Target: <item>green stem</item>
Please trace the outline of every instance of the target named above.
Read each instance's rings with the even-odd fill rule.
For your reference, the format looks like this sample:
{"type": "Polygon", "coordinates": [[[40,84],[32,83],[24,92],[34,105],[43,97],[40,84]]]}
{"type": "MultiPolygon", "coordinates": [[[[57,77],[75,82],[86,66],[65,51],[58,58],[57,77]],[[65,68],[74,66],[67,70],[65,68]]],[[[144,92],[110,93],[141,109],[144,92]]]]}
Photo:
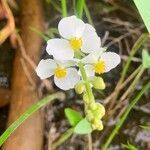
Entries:
{"type": "Polygon", "coordinates": [[[85,4],[85,0],[78,0],[77,3],[77,9],[76,7],[77,16],[80,18],[82,18],[83,14],[84,4],[85,4]]]}
{"type": "Polygon", "coordinates": [[[64,97],[63,93],[59,92],[56,93],[51,95],[44,98],[33,105],[25,112],[14,122],[10,125],[0,137],[0,147],[7,139],[21,124],[35,112],[48,103],[55,99],[62,99],[60,98],[64,97]]]}
{"type": "Polygon", "coordinates": [[[94,101],[94,98],[92,90],[89,83],[87,79],[87,77],[83,64],[80,62],[78,65],[83,79],[85,83],[86,91],[90,100],[90,101],[94,101]]]}
{"type": "Polygon", "coordinates": [[[130,55],[123,69],[120,80],[119,82],[122,83],[126,75],[131,62],[133,57],[139,49],[144,42],[148,39],[150,38],[150,35],[148,34],[142,34],[140,38],[137,40],[132,49],[130,53],[130,55]]]}
{"type": "Polygon", "coordinates": [[[94,26],[94,24],[91,16],[88,8],[86,3],[84,3],[84,8],[85,14],[88,20],[89,24],[92,24],[90,25],[94,26]]]}
{"type": "Polygon", "coordinates": [[[108,147],[114,138],[116,134],[117,134],[119,130],[122,126],[128,115],[137,102],[139,101],[141,97],[150,87],[150,82],[146,84],[143,88],[138,94],[132,101],[128,106],[126,109],[125,113],[124,113],[119,121],[116,125],[116,127],[115,127],[110,135],[106,141],[107,142],[103,145],[102,150],[107,150],[108,148],[108,147]]]}
{"type": "Polygon", "coordinates": [[[69,129],[62,135],[61,136],[56,142],[52,144],[52,150],[55,150],[58,146],[62,144],[73,134],[74,128],[71,128],[69,129]]]}
{"type": "Polygon", "coordinates": [[[62,13],[62,15],[63,17],[67,17],[67,5],[66,0],[61,0],[62,13]]]}

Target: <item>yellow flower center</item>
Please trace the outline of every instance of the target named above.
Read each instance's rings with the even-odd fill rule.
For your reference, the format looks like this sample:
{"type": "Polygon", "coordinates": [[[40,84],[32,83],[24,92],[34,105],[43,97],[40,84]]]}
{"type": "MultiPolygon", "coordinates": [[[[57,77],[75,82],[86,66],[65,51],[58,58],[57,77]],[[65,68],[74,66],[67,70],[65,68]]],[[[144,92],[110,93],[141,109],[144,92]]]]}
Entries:
{"type": "Polygon", "coordinates": [[[67,72],[66,73],[66,69],[59,66],[55,69],[55,76],[58,78],[64,78],[65,77],[67,72]]]}
{"type": "Polygon", "coordinates": [[[72,48],[72,49],[76,51],[76,50],[80,50],[80,49],[82,45],[82,38],[81,38],[74,37],[70,39],[70,44],[72,48]]]}
{"type": "Polygon", "coordinates": [[[98,61],[94,64],[94,68],[95,72],[96,73],[100,74],[105,72],[105,67],[106,69],[105,62],[101,60],[100,60],[98,61]]]}

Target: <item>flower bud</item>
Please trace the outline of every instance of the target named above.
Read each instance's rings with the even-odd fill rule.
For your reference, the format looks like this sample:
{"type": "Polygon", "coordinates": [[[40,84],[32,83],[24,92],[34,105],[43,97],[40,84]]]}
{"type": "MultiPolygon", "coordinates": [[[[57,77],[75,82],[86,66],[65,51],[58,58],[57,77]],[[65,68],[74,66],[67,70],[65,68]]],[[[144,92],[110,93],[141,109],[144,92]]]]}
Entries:
{"type": "Polygon", "coordinates": [[[82,94],[83,93],[85,89],[85,84],[84,86],[83,82],[78,82],[75,86],[75,92],[78,94],[82,94]]]}
{"type": "Polygon", "coordinates": [[[92,84],[95,89],[101,89],[101,90],[105,89],[105,85],[104,80],[100,77],[96,77],[92,80],[92,84]]]}
{"type": "Polygon", "coordinates": [[[89,97],[87,93],[84,93],[83,95],[83,99],[86,104],[88,104],[90,101],[89,97]]]}
{"type": "Polygon", "coordinates": [[[93,131],[94,130],[103,130],[103,125],[101,120],[94,120],[92,124],[93,131]]]}
{"type": "Polygon", "coordinates": [[[87,110],[86,115],[86,117],[89,122],[93,121],[94,117],[92,112],[89,110],[87,110]]]}
{"type": "Polygon", "coordinates": [[[89,110],[90,108],[92,112],[93,111],[97,109],[97,104],[94,102],[89,105],[89,110]]]}
{"type": "Polygon", "coordinates": [[[102,104],[98,103],[95,104],[97,104],[97,108],[95,112],[97,115],[100,120],[105,114],[105,108],[102,104]]]}

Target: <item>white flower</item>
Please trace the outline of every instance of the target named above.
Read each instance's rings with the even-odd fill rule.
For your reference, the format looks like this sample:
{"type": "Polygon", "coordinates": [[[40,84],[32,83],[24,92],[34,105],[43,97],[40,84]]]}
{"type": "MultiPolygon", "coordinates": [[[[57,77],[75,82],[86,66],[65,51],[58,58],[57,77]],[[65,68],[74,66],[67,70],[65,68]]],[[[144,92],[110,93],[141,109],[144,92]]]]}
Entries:
{"type": "Polygon", "coordinates": [[[104,52],[105,49],[97,51],[96,51],[83,58],[82,61],[85,65],[86,66],[84,66],[88,77],[92,77],[93,76],[97,73],[97,74],[101,74],[107,72],[108,72],[112,69],[116,67],[120,62],[120,56],[117,54],[113,52],[104,52]]]}
{"type": "Polygon", "coordinates": [[[46,49],[48,53],[48,54],[53,55],[54,58],[58,60],[71,60],[74,56],[74,52],[80,50],[85,53],[90,53],[93,51],[98,50],[101,45],[101,43],[100,39],[97,34],[95,30],[90,24],[86,24],[75,16],[69,16],[71,17],[66,17],[60,20],[59,24],[58,25],[58,29],[60,34],[63,38],[64,39],[59,38],[53,39],[48,40],[46,49]]]}
{"type": "Polygon", "coordinates": [[[68,61],[66,62],[62,62],[51,59],[44,60],[42,59],[38,65],[36,69],[37,75],[42,79],[44,79],[52,76],[53,74],[54,76],[54,81],[56,85],[57,86],[62,89],[64,90],[68,90],[74,88],[75,84],[79,82],[80,78],[80,77],[77,70],[75,68],[71,68],[71,66],[74,66],[73,62],[68,61]]]}

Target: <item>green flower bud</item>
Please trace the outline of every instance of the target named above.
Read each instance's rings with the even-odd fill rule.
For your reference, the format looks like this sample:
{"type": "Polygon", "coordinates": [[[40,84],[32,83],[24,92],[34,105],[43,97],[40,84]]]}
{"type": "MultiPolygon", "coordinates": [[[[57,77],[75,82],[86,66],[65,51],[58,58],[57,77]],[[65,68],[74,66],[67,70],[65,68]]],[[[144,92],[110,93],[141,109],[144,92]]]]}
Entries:
{"type": "Polygon", "coordinates": [[[105,89],[105,85],[104,80],[100,77],[96,77],[92,80],[92,84],[95,89],[101,89],[101,90],[105,89]]]}
{"type": "Polygon", "coordinates": [[[90,122],[94,120],[94,118],[93,113],[89,110],[87,110],[86,115],[87,120],[90,122]]]}
{"type": "Polygon", "coordinates": [[[98,103],[96,103],[97,107],[97,108],[94,113],[100,120],[105,114],[105,108],[102,104],[98,103]]]}
{"type": "Polygon", "coordinates": [[[94,120],[94,123],[93,121],[92,126],[93,130],[100,130],[98,131],[103,130],[103,125],[101,120],[94,120]]]}
{"type": "Polygon", "coordinates": [[[97,109],[97,104],[94,102],[89,105],[89,109],[91,109],[93,111],[97,109]]]}
{"type": "Polygon", "coordinates": [[[85,86],[83,82],[78,82],[75,86],[75,92],[78,94],[82,94],[84,91],[85,90],[85,86]]]}
{"type": "Polygon", "coordinates": [[[83,95],[83,99],[86,104],[88,104],[90,101],[89,97],[87,93],[84,93],[83,95]]]}
{"type": "Polygon", "coordinates": [[[101,119],[105,114],[105,109],[103,105],[99,103],[94,103],[90,104],[90,105],[88,109],[90,109],[93,114],[94,117],[98,119],[101,119]]]}

